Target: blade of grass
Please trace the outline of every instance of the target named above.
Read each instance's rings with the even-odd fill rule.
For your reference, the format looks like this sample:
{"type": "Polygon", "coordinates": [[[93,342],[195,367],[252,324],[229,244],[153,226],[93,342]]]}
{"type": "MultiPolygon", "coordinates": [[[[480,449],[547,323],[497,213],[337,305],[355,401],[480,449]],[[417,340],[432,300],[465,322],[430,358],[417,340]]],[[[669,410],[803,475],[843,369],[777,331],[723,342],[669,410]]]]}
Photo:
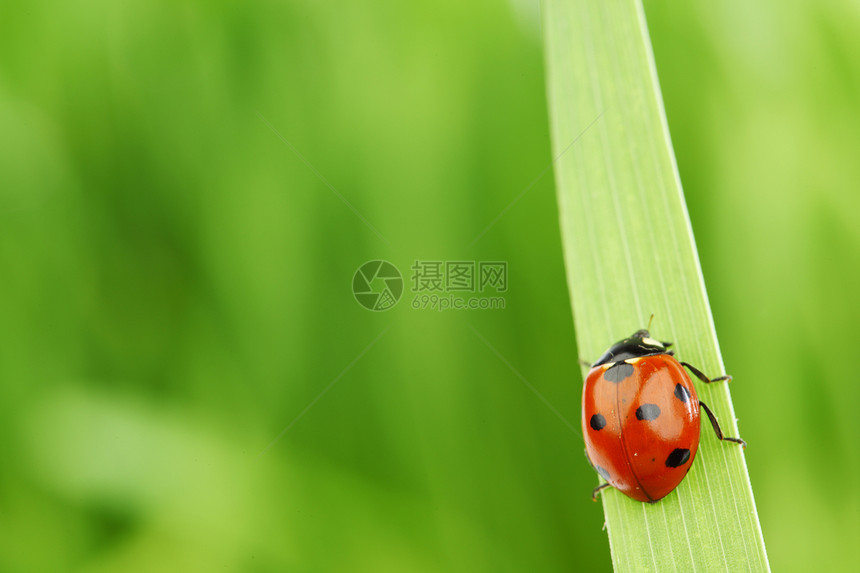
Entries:
{"type": "MultiPolygon", "coordinates": [[[[611,343],[646,325],[652,312],[656,316],[651,330],[656,339],[674,341],[679,358],[694,364],[712,376],[723,374],[724,370],[666,122],[644,14],[639,0],[546,0],[543,12],[553,150],[561,150],[592,118],[604,114],[585,137],[556,162],[555,169],[566,265],[578,343],[582,357],[595,358],[611,343]]],[[[769,566],[742,449],[732,444],[719,442],[705,423],[698,455],[685,481],[669,496],[655,505],[638,503],[611,489],[602,495],[613,561],[616,571],[769,571],[769,566]]],[[[701,399],[713,408],[727,435],[739,436],[727,384],[717,383],[707,386],[696,384],[701,399]]]]}

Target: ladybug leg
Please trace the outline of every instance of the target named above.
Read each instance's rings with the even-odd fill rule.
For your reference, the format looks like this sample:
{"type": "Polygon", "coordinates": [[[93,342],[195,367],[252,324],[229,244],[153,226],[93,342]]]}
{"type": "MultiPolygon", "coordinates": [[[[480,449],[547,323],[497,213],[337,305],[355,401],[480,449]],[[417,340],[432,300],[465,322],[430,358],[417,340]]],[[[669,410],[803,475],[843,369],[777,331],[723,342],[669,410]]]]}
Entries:
{"type": "Polygon", "coordinates": [[[587,368],[591,368],[592,367],[592,363],[580,358],[579,361],[579,363],[587,368]]]}
{"type": "Polygon", "coordinates": [[[706,375],[696,368],[688,363],[684,362],[680,362],[681,365],[687,368],[698,378],[703,382],[707,384],[714,382],[722,381],[726,381],[730,382],[733,378],[729,375],[725,375],[711,379],[706,376],[706,375]]]}
{"type": "Polygon", "coordinates": [[[699,402],[699,406],[704,409],[709,419],[718,438],[722,441],[729,441],[741,444],[745,449],[747,445],[745,441],[739,438],[727,437],[724,435],[715,416],[706,404],[700,401],[699,402]]]}
{"type": "Polygon", "coordinates": [[[603,483],[595,488],[592,493],[592,501],[596,502],[597,500],[597,494],[603,490],[604,489],[610,487],[610,483],[603,483]]]}

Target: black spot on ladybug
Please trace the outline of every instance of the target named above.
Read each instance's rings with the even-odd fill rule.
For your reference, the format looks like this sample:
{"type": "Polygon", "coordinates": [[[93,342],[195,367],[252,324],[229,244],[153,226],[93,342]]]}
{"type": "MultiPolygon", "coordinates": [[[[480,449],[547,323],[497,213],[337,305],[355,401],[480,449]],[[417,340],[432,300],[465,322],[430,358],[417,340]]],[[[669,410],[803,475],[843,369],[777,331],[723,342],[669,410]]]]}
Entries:
{"type": "Polygon", "coordinates": [[[656,458],[652,458],[652,462],[655,462],[656,460],[656,458]]]}
{"type": "Polygon", "coordinates": [[[596,466],[596,470],[600,476],[604,478],[605,480],[609,481],[610,477],[610,475],[608,471],[604,468],[600,466],[596,466]]]}
{"type": "Polygon", "coordinates": [[[633,374],[634,368],[632,365],[625,362],[618,362],[604,372],[604,378],[610,382],[619,383],[621,382],[633,374]]]}
{"type": "Polygon", "coordinates": [[[673,468],[678,467],[684,464],[689,460],[690,456],[690,449],[676,448],[667,458],[665,464],[667,467],[671,467],[673,468]]]}
{"type": "Polygon", "coordinates": [[[636,419],[643,421],[650,421],[656,419],[661,413],[661,409],[655,404],[647,403],[640,406],[636,411],[636,419]]]}
{"type": "Polygon", "coordinates": [[[675,397],[685,403],[689,401],[690,394],[688,390],[684,386],[679,383],[675,385],[674,393],[675,397]]]}
{"type": "Polygon", "coordinates": [[[590,419],[590,425],[593,430],[598,431],[603,429],[606,425],[606,419],[600,414],[598,413],[593,415],[590,419]]]}

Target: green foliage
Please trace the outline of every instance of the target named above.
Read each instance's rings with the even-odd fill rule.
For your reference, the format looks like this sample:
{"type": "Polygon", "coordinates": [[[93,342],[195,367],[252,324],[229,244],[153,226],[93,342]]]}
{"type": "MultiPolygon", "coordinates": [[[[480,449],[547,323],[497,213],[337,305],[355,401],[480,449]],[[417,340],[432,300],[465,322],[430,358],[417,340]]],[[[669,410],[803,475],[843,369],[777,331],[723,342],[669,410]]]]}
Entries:
{"type": "MultiPolygon", "coordinates": [[[[595,480],[576,433],[581,389],[577,362],[620,335],[612,328],[576,350],[558,228],[537,2],[348,0],[61,2],[5,2],[0,13],[0,473],[0,571],[494,572],[609,571],[612,567],[601,507],[588,499],[595,480]],[[414,260],[507,260],[510,283],[504,311],[415,311],[406,297],[388,312],[372,313],[356,303],[349,288],[356,268],[377,257],[392,261],[408,277],[414,260]]],[[[646,3],[671,131],[732,388],[771,563],[777,571],[846,570],[860,560],[860,489],[850,486],[860,471],[860,386],[852,383],[860,278],[858,99],[858,13],[848,5],[767,2],[646,3]]],[[[681,331],[651,292],[622,326],[625,333],[656,311],[654,331],[676,333],[682,350],[713,373],[721,366],[696,331],[681,331]]],[[[605,115],[562,159],[594,152],[595,137],[629,110],[607,107],[605,115]]],[[[709,397],[723,424],[732,425],[720,387],[709,397]]],[[[571,126],[573,136],[598,115],[596,107],[571,126]]],[[[722,451],[706,439],[704,464],[722,451]]]]}
{"type": "MultiPolygon", "coordinates": [[[[724,372],[668,133],[644,16],[638,0],[600,5],[590,2],[548,2],[545,14],[549,95],[559,201],[568,277],[579,346],[584,356],[597,356],[611,342],[647,325],[650,314],[657,316],[652,332],[657,339],[674,341],[677,355],[716,377],[724,372]],[[600,117],[569,153],[564,151],[584,125],[600,117]]],[[[741,448],[715,440],[706,426],[696,464],[678,489],[656,505],[641,504],[611,490],[602,497],[616,571],[704,570],[710,568],[770,570],[741,448]]],[[[713,407],[727,435],[739,435],[726,384],[698,388],[701,399],[713,407]]]]}

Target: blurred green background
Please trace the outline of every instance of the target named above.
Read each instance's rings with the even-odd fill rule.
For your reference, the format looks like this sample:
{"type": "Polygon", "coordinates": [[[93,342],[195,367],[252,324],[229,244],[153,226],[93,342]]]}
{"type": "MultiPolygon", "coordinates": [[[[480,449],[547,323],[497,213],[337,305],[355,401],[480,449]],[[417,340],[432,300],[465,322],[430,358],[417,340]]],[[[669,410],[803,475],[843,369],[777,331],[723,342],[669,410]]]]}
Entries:
{"type": "MultiPolygon", "coordinates": [[[[551,169],[538,0],[262,2],[217,1],[33,2],[0,7],[0,571],[610,571],[601,507],[588,499],[596,477],[584,458],[581,439],[561,418],[578,425],[581,382],[564,276],[551,169]],[[413,311],[409,268],[415,260],[507,260],[510,275],[504,310],[413,311]],[[358,305],[350,292],[353,273],[363,262],[381,257],[396,264],[407,278],[404,299],[390,311],[373,313],[358,305]]],[[[771,564],[779,571],[841,570],[860,561],[860,386],[855,382],[860,284],[860,9],[856,3],[731,2],[713,6],[645,2],[672,135],[732,389],[771,564]]]]}

